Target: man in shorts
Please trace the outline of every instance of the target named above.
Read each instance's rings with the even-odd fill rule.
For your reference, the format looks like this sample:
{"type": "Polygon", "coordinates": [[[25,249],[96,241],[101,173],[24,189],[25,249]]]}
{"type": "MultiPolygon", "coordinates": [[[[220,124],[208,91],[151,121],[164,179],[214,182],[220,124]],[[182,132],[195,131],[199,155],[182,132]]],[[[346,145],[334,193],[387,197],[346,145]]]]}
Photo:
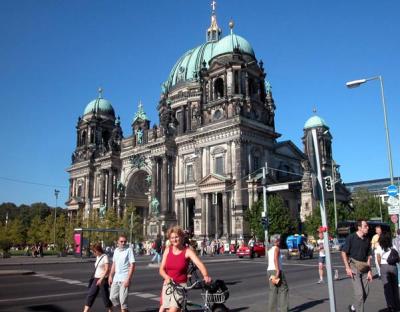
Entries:
{"type": "Polygon", "coordinates": [[[109,283],[111,286],[110,295],[110,299],[114,306],[121,306],[121,312],[128,312],[128,291],[135,269],[135,260],[132,248],[127,247],[127,237],[124,235],[120,235],[118,241],[118,248],[114,250],[113,261],[109,278],[109,283]]]}
{"type": "Polygon", "coordinates": [[[324,245],[323,232],[320,231],[318,234],[319,238],[317,241],[317,246],[319,253],[318,267],[319,275],[319,281],[316,283],[320,284],[324,282],[323,275],[324,277],[324,271],[326,256],[324,245]]]}

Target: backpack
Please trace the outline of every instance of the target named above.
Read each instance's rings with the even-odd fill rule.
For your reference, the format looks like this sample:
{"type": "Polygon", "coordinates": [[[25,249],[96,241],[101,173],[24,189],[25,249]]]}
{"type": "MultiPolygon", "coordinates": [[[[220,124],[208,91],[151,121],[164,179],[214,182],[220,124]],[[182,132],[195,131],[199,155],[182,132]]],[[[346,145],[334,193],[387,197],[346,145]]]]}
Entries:
{"type": "Polygon", "coordinates": [[[391,249],[390,253],[387,259],[387,263],[390,265],[396,265],[400,260],[399,254],[396,249],[392,248],[391,249]]]}

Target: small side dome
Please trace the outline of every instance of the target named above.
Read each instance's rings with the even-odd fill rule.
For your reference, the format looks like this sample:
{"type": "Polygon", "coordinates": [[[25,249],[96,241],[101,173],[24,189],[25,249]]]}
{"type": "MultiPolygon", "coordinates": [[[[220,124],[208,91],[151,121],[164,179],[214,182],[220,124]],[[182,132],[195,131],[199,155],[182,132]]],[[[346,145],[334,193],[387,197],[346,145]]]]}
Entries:
{"type": "Polygon", "coordinates": [[[100,113],[110,115],[115,118],[115,113],[111,103],[107,100],[102,97],[102,93],[103,91],[100,87],[98,91],[100,93],[99,94],[98,98],[91,101],[86,107],[83,114],[84,115],[95,113],[100,113]]]}
{"type": "Polygon", "coordinates": [[[255,54],[253,49],[250,43],[244,38],[238,35],[232,33],[232,34],[226,36],[219,41],[218,42],[215,47],[213,53],[213,57],[214,57],[225,54],[234,52],[234,50],[238,50],[241,53],[248,54],[255,58],[255,54]]]}
{"type": "Polygon", "coordinates": [[[327,129],[329,129],[329,127],[324,120],[320,117],[316,115],[313,116],[307,120],[304,126],[304,129],[307,129],[319,127],[323,127],[327,129]]]}

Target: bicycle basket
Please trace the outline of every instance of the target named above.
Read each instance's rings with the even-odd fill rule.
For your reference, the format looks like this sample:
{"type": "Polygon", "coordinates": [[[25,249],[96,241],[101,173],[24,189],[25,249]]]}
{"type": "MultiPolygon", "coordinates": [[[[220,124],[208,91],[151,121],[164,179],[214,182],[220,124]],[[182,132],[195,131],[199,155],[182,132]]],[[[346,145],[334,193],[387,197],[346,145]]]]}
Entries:
{"type": "Polygon", "coordinates": [[[202,296],[204,301],[208,303],[224,303],[227,299],[229,296],[229,291],[227,290],[223,292],[211,293],[210,293],[207,291],[202,293],[201,296],[202,296]]]}
{"type": "Polygon", "coordinates": [[[212,284],[206,285],[204,285],[204,289],[203,290],[202,295],[205,301],[209,303],[224,303],[229,297],[229,291],[223,280],[216,280],[211,283],[212,284]]]}

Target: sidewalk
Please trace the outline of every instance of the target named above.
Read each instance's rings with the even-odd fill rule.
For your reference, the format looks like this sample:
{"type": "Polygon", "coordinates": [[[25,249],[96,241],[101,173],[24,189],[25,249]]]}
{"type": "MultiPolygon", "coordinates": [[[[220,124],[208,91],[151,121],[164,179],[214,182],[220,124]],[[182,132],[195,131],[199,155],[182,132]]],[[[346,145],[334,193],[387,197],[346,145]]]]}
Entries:
{"type": "Polygon", "coordinates": [[[63,257],[55,256],[52,255],[48,256],[41,257],[23,256],[13,256],[9,258],[0,258],[0,271],[2,266],[7,266],[26,265],[45,264],[73,263],[94,262],[96,258],[83,258],[77,257],[70,255],[63,257]]]}

